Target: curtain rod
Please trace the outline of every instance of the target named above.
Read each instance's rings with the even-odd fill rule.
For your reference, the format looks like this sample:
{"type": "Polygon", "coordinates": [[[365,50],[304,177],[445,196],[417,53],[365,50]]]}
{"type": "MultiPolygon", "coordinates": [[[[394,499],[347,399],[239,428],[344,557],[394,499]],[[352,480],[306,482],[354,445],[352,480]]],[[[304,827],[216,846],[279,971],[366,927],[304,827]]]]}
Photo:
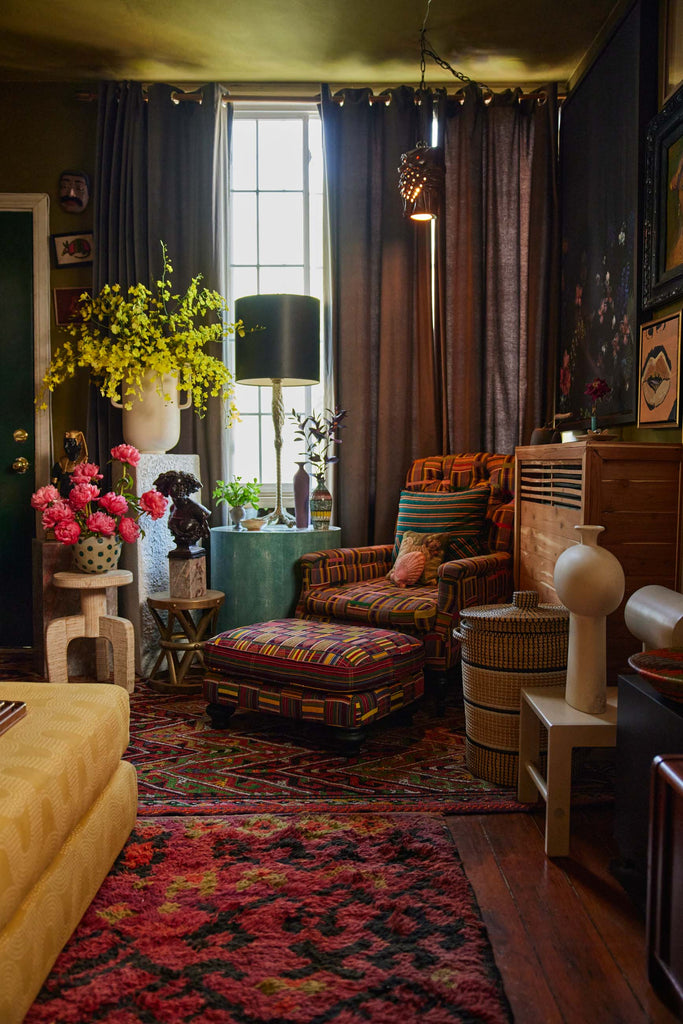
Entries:
{"type": "MultiPolygon", "coordinates": [[[[288,95],[267,96],[262,94],[247,94],[225,95],[221,101],[225,104],[259,106],[275,106],[280,105],[288,107],[299,105],[318,105],[321,101],[321,93],[307,95],[296,94],[288,95]]],[[[186,92],[175,90],[171,94],[174,102],[202,102],[201,91],[186,92]]],[[[76,99],[85,102],[94,102],[97,98],[97,93],[84,91],[76,92],[76,99]]],[[[519,99],[523,100],[538,95],[542,103],[547,98],[543,88],[540,88],[529,93],[521,93],[519,99]]],[[[378,103],[389,104],[390,97],[370,92],[368,98],[369,104],[378,103]]],[[[464,104],[464,91],[462,87],[453,93],[445,93],[450,98],[455,98],[464,104]]],[[[331,96],[332,100],[338,103],[343,103],[343,97],[339,91],[331,96]]],[[[562,101],[565,96],[558,94],[558,101],[562,101]]],[[[489,90],[490,96],[494,94],[489,90]]],[[[393,88],[387,85],[387,89],[393,88]]]]}

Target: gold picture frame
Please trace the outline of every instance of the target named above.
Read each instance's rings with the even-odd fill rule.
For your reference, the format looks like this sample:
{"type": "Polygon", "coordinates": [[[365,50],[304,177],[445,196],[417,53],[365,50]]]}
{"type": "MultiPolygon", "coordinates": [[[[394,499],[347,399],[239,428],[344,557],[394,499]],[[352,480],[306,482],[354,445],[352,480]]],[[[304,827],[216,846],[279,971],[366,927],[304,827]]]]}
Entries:
{"type": "Polygon", "coordinates": [[[660,0],[660,51],[661,55],[660,82],[660,107],[664,105],[667,101],[683,83],[683,0],[660,0]]]}
{"type": "Polygon", "coordinates": [[[640,329],[638,412],[637,427],[642,428],[661,428],[678,427],[680,419],[680,367],[681,311],[643,324],[640,329]]]}

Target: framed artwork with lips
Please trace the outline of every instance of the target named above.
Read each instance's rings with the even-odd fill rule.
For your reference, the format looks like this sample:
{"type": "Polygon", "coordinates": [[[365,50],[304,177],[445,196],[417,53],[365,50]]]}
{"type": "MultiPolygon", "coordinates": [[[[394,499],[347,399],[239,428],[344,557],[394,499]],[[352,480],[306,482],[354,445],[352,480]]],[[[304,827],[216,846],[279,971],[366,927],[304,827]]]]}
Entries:
{"type": "Polygon", "coordinates": [[[681,311],[669,316],[643,324],[640,331],[639,392],[638,401],[638,427],[653,428],[678,427],[680,419],[680,365],[681,311]]]}

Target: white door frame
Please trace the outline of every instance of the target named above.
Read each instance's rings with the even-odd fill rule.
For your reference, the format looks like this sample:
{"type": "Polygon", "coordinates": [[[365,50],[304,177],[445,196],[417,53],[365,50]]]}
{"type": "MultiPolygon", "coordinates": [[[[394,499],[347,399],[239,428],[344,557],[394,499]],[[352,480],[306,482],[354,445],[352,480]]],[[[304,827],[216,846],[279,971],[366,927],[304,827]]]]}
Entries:
{"type": "MultiPolygon", "coordinates": [[[[37,393],[50,361],[51,354],[50,335],[50,301],[49,210],[49,198],[47,194],[37,193],[0,193],[0,212],[31,212],[33,217],[33,328],[34,350],[34,394],[37,393]]],[[[50,394],[48,394],[46,411],[34,408],[35,473],[36,486],[49,481],[52,444],[52,424],[50,394]]]]}

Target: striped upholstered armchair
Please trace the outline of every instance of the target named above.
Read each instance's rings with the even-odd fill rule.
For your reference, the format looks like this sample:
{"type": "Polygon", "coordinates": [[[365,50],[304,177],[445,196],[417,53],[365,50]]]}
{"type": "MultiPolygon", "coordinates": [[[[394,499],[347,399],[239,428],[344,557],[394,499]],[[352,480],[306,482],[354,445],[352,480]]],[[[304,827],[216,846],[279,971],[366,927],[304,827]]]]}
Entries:
{"type": "Polygon", "coordinates": [[[513,588],[513,516],[514,456],[485,453],[469,453],[418,459],[410,468],[400,499],[394,543],[353,548],[340,548],[304,555],[300,562],[303,580],[295,616],[302,618],[347,622],[411,633],[424,641],[427,667],[443,680],[458,660],[459,645],[452,635],[461,608],[509,601],[513,588]],[[426,568],[417,580],[410,576],[410,551],[405,551],[407,570],[400,571],[399,560],[409,542],[414,546],[425,541],[431,544],[434,538],[443,545],[430,574],[426,568]]]}

